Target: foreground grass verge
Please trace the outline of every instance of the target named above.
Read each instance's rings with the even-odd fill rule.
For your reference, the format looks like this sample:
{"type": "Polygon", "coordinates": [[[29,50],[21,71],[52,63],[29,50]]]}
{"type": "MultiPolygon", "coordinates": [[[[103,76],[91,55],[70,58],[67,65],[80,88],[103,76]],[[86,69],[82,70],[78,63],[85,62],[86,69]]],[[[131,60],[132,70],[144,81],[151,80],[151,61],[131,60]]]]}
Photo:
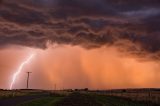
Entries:
{"type": "Polygon", "coordinates": [[[57,95],[45,97],[33,100],[29,102],[24,103],[17,106],[158,106],[160,105],[149,104],[144,102],[132,101],[132,100],[119,97],[109,96],[105,95],[101,95],[88,93],[80,93],[76,92],[76,93],[69,94],[68,96],[55,96],[57,95]]]}
{"type": "Polygon", "coordinates": [[[149,106],[147,105],[151,106],[155,106],[155,104],[150,104],[142,102],[134,101],[127,99],[118,97],[110,96],[98,95],[94,95],[95,98],[98,102],[102,104],[102,106],[149,106]]]}
{"type": "Polygon", "coordinates": [[[17,105],[18,106],[54,106],[56,102],[60,101],[63,97],[59,97],[49,96],[51,97],[47,97],[36,99],[32,101],[21,104],[17,105]]]}
{"type": "Polygon", "coordinates": [[[31,96],[38,95],[46,94],[48,93],[41,90],[0,90],[0,100],[9,99],[17,97],[31,96]]]}

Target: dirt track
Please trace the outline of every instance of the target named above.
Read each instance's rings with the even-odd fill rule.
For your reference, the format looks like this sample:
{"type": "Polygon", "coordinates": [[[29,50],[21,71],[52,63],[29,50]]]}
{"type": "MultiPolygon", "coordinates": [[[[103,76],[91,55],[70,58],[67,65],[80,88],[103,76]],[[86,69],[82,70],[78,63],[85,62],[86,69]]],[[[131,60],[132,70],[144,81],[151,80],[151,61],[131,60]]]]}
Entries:
{"type": "Polygon", "coordinates": [[[17,106],[15,105],[23,103],[29,101],[30,101],[34,99],[45,97],[49,96],[47,95],[49,94],[44,94],[40,95],[34,95],[30,96],[16,97],[4,100],[0,100],[0,106],[17,106]]]}

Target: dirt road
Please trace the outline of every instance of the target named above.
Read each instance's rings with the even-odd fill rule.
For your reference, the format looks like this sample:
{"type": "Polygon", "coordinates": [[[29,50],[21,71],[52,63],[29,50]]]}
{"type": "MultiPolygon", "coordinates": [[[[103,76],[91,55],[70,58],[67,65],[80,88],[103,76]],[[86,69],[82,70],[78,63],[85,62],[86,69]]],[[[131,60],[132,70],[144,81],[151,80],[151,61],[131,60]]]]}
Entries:
{"type": "Polygon", "coordinates": [[[2,100],[0,100],[0,106],[17,106],[15,105],[19,104],[29,101],[39,98],[50,96],[47,94],[42,94],[40,95],[36,95],[28,96],[16,97],[8,99],[2,100]]]}

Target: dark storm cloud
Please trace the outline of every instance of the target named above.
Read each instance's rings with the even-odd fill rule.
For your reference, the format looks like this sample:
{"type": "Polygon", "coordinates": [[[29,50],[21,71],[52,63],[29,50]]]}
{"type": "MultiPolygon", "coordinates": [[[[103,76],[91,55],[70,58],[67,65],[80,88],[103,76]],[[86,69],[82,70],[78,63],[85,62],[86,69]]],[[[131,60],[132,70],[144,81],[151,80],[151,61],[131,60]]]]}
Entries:
{"type": "Polygon", "coordinates": [[[76,45],[80,45],[86,48],[93,48],[100,47],[106,45],[110,45],[119,47],[120,49],[124,48],[127,52],[140,55],[141,54],[155,54],[155,57],[159,56],[160,48],[160,20],[160,1],[158,0],[94,0],[13,0],[15,1],[7,0],[0,0],[0,43],[1,47],[8,45],[15,44],[33,47],[46,48],[46,43],[49,42],[54,43],[76,45]]]}

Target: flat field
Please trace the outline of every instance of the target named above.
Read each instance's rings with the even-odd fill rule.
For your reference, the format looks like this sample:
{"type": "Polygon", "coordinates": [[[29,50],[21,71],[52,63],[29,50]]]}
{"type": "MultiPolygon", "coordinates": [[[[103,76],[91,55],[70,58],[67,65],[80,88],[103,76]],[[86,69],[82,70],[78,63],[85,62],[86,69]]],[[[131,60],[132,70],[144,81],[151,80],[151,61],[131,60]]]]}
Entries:
{"type": "Polygon", "coordinates": [[[158,104],[160,94],[159,96],[159,90],[151,89],[149,91],[146,89],[141,90],[137,89],[133,90],[117,90],[97,91],[85,91],[81,90],[77,91],[54,91],[34,90],[23,90],[7,91],[1,90],[0,93],[1,97],[0,102],[0,106],[160,106],[159,102],[158,104]],[[150,97],[149,99],[147,98],[150,97]]]}

